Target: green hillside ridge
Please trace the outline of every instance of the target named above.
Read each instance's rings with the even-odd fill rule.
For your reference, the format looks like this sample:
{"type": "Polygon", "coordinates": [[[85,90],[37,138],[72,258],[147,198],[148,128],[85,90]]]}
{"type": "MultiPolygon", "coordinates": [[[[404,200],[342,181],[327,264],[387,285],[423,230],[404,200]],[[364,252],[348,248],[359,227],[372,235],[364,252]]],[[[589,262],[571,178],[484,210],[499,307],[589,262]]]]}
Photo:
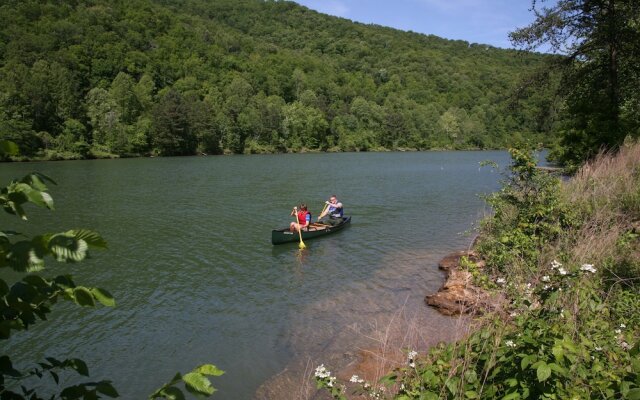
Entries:
{"type": "Polygon", "coordinates": [[[358,23],[318,13],[291,2],[243,0],[32,1],[9,0],[0,5],[0,19],[11,22],[0,27],[0,138],[15,141],[27,158],[81,158],[138,155],[175,155],[304,151],[359,151],[393,149],[441,149],[502,148],[525,139],[547,144],[553,115],[551,87],[518,99],[522,80],[551,56],[520,52],[358,23]]]}

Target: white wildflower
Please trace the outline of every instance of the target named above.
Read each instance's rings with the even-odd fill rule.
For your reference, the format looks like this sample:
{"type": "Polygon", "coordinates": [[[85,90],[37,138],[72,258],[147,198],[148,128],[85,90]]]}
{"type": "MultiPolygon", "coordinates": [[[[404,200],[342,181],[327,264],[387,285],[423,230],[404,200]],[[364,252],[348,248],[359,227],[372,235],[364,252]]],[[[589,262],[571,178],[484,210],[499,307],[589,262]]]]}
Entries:
{"type": "Polygon", "coordinates": [[[316,368],[315,372],[315,376],[318,378],[325,378],[330,377],[331,374],[330,373],[325,367],[322,363],[321,365],[316,368]]]}
{"type": "Polygon", "coordinates": [[[507,340],[505,343],[506,346],[508,347],[512,347],[512,348],[516,347],[516,344],[511,340],[507,340]]]}
{"type": "Polygon", "coordinates": [[[621,332],[621,329],[616,329],[614,332],[617,334],[621,334],[622,330],[621,332]]]}
{"type": "Polygon", "coordinates": [[[552,269],[556,269],[562,266],[563,265],[556,260],[553,260],[551,264],[551,267],[552,269]]]}
{"type": "Polygon", "coordinates": [[[626,327],[626,325],[624,324],[620,324],[620,328],[623,329],[627,328],[626,327]]]}
{"type": "Polygon", "coordinates": [[[547,275],[544,276],[540,279],[544,282],[550,282],[550,277],[547,275]]]}
{"type": "Polygon", "coordinates": [[[599,351],[598,352],[602,351],[602,347],[596,346],[595,349],[595,351],[599,351]]]}
{"type": "Polygon", "coordinates": [[[414,361],[416,357],[418,354],[415,350],[411,350],[408,354],[408,361],[407,359],[408,364],[411,368],[415,368],[415,363],[414,361]]]}
{"type": "Polygon", "coordinates": [[[518,313],[514,311],[514,313],[513,311],[510,315],[510,317],[514,317],[518,316],[518,313]]]}
{"type": "Polygon", "coordinates": [[[623,342],[620,342],[620,345],[623,350],[628,350],[632,347],[625,341],[621,341],[623,342]]]}
{"type": "Polygon", "coordinates": [[[364,381],[364,379],[361,379],[358,375],[354,375],[350,378],[350,382],[355,383],[363,383],[364,381]]]}
{"type": "Polygon", "coordinates": [[[583,264],[580,269],[580,270],[585,271],[592,273],[596,273],[597,269],[591,264],[583,264]]]}
{"type": "Polygon", "coordinates": [[[545,284],[543,287],[543,290],[547,290],[551,288],[551,286],[545,284]]]}
{"type": "Polygon", "coordinates": [[[333,387],[336,380],[336,377],[329,377],[329,382],[327,384],[328,387],[333,387]]]}
{"type": "Polygon", "coordinates": [[[497,285],[498,284],[503,285],[507,282],[506,281],[504,278],[501,277],[496,280],[497,285]]]}
{"type": "Polygon", "coordinates": [[[567,274],[567,270],[566,270],[562,267],[561,266],[558,270],[558,273],[561,275],[565,275],[567,274]]]}

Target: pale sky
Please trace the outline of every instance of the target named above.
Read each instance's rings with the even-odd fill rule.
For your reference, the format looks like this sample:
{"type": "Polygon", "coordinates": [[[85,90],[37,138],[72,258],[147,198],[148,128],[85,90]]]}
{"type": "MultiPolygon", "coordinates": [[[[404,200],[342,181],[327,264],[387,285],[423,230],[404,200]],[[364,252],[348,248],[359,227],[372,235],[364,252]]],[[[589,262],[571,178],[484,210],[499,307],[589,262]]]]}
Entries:
{"type": "MultiPolygon", "coordinates": [[[[530,0],[335,0],[294,0],[295,2],[317,11],[363,23],[372,23],[408,31],[431,34],[448,39],[459,39],[474,43],[488,44],[502,48],[513,48],[508,38],[508,33],[519,27],[528,26],[535,18],[531,9],[532,4],[530,0]]],[[[548,0],[542,4],[548,7],[555,4],[555,0],[548,0]]],[[[536,7],[540,8],[540,0],[536,7]]]]}

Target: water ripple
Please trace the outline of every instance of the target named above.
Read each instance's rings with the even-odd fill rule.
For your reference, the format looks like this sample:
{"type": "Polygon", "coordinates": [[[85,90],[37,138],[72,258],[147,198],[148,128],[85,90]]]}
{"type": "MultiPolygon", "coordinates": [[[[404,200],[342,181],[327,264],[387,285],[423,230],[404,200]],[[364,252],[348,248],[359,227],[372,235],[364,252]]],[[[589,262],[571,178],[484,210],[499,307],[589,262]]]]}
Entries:
{"type": "Polygon", "coordinates": [[[50,273],[73,273],[79,283],[108,288],[117,299],[117,308],[79,309],[69,304],[59,305],[47,324],[37,324],[25,334],[12,337],[11,350],[20,362],[46,356],[83,358],[91,364],[92,378],[113,380],[123,398],[143,398],[179,371],[183,372],[203,362],[212,362],[228,372],[215,382],[218,399],[250,399],[257,387],[298,357],[318,359],[362,347],[376,330],[401,310],[426,327],[434,327],[425,342],[438,339],[437,326],[449,326],[449,322],[424,306],[423,296],[440,285],[444,276],[436,267],[441,256],[467,246],[472,237],[461,235],[482,212],[482,203],[475,194],[492,191],[497,185],[497,175],[477,168],[478,162],[489,158],[504,163],[507,155],[502,152],[444,152],[436,153],[362,153],[148,159],[21,164],[4,165],[1,176],[14,176],[36,168],[61,182],[52,192],[57,204],[57,212],[33,211],[34,231],[70,229],[68,225],[95,228],[109,241],[109,251],[94,253],[92,259],[80,265],[55,267],[50,273]],[[296,244],[271,246],[270,230],[289,225],[291,206],[306,201],[316,216],[322,208],[323,202],[332,193],[338,194],[353,221],[350,227],[334,235],[307,242],[307,250],[300,252],[296,244]],[[340,174],[325,174],[325,165],[330,165],[340,174]]]}

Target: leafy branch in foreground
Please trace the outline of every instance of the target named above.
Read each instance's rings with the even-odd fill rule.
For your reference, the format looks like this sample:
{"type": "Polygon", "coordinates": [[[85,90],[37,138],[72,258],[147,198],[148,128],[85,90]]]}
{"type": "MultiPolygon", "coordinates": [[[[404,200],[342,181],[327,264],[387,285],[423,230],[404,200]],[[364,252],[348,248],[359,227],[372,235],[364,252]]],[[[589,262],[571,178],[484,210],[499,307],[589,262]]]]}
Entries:
{"type": "Polygon", "coordinates": [[[213,394],[216,390],[211,384],[207,376],[221,376],[225,372],[210,364],[204,364],[194,369],[190,372],[184,375],[177,373],[171,381],[164,385],[155,392],[149,396],[149,400],[159,399],[180,400],[185,398],[182,392],[175,386],[182,382],[188,392],[198,395],[204,395],[208,396],[213,394]]]}
{"type": "MultiPolygon", "coordinates": [[[[9,340],[13,333],[26,330],[39,320],[45,320],[58,300],[70,301],[82,306],[95,307],[97,303],[111,307],[115,306],[115,300],[106,289],[76,285],[71,275],[60,275],[53,278],[47,278],[34,274],[44,270],[47,257],[63,263],[75,263],[83,261],[88,255],[89,249],[107,249],[107,243],[98,233],[84,229],[75,229],[57,233],[46,233],[29,238],[15,231],[0,230],[0,269],[7,268],[19,273],[27,273],[19,280],[10,284],[0,278],[0,340],[9,340]]],[[[50,377],[57,385],[60,381],[60,373],[65,371],[74,372],[82,376],[89,377],[89,370],[85,362],[76,358],[61,360],[50,357],[31,368],[23,371],[17,369],[7,353],[0,356],[0,400],[80,399],[93,400],[104,396],[114,398],[120,396],[109,380],[81,383],[62,388],[58,394],[42,395],[28,385],[33,384],[33,378],[50,377]]],[[[53,210],[54,203],[45,183],[56,183],[45,175],[34,172],[0,189],[0,205],[6,212],[26,221],[27,215],[24,206],[29,203],[53,210]]],[[[224,372],[212,365],[206,364],[183,376],[178,373],[174,379],[155,392],[150,398],[183,399],[183,394],[176,386],[182,379],[188,392],[207,396],[212,394],[215,390],[206,376],[219,376],[224,372]]],[[[0,140],[0,158],[16,152],[15,144],[0,140]]]]}

